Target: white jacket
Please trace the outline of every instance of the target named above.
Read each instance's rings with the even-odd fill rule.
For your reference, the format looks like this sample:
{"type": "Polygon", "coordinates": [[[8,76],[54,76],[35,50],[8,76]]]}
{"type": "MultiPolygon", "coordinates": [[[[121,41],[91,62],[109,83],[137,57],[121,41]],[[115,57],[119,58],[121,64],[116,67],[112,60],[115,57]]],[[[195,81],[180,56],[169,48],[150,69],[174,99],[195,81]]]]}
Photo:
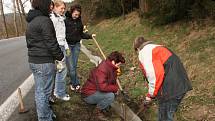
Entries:
{"type": "Polygon", "coordinates": [[[57,14],[53,12],[50,14],[51,21],[52,20],[56,33],[56,37],[59,45],[66,47],[64,48],[67,49],[69,48],[67,43],[66,40],[66,29],[64,21],[65,17],[57,14]]]}

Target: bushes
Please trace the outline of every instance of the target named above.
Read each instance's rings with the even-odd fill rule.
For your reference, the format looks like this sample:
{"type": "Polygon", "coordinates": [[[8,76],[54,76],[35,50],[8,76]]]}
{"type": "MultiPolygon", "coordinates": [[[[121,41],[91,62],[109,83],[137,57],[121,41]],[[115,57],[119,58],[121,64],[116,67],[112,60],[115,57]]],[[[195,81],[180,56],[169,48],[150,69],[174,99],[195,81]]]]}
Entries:
{"type": "Polygon", "coordinates": [[[215,18],[215,2],[211,0],[141,0],[147,3],[148,12],[140,13],[146,17],[151,18],[154,24],[156,24],[161,25],[170,23],[183,19],[203,19],[208,17],[212,17],[215,18]]]}
{"type": "Polygon", "coordinates": [[[88,8],[84,11],[90,13],[87,15],[93,16],[99,18],[103,17],[106,18],[110,18],[120,16],[123,14],[123,6],[126,14],[127,13],[128,13],[135,10],[134,8],[138,8],[140,11],[140,15],[146,18],[151,19],[154,24],[161,25],[170,23],[183,19],[203,19],[209,17],[211,17],[215,19],[215,0],[76,0],[76,2],[79,2],[82,6],[84,8],[88,8]]]}
{"type": "Polygon", "coordinates": [[[193,18],[198,19],[203,19],[207,17],[211,17],[215,19],[215,1],[209,0],[196,0],[194,4],[193,3],[192,8],[190,12],[190,16],[193,18]]]}

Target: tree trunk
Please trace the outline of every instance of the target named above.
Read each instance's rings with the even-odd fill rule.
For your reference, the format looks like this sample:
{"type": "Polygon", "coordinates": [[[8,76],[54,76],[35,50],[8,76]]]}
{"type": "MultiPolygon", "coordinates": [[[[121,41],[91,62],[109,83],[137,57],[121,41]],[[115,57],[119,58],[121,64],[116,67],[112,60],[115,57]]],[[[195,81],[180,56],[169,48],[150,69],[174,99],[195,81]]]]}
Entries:
{"type": "Polygon", "coordinates": [[[23,18],[21,13],[19,4],[19,0],[16,0],[17,9],[19,14],[19,19],[21,27],[21,33],[23,33],[24,29],[23,23],[24,24],[23,18]]]}
{"type": "Polygon", "coordinates": [[[125,19],[125,11],[124,0],[119,0],[121,1],[121,5],[123,14],[123,19],[125,19]]]}
{"type": "Polygon", "coordinates": [[[143,15],[145,13],[149,12],[149,7],[148,0],[139,0],[139,6],[140,14],[143,15]]]}
{"type": "Polygon", "coordinates": [[[13,4],[14,12],[14,25],[16,36],[19,36],[17,25],[16,20],[17,19],[16,16],[16,0],[12,0],[13,4]]]}
{"type": "Polygon", "coordinates": [[[21,0],[18,0],[20,5],[23,16],[26,18],[26,14],[25,13],[23,4],[21,0]]]}
{"type": "Polygon", "coordinates": [[[8,37],[8,30],[6,24],[5,16],[4,13],[2,0],[0,0],[0,10],[3,20],[3,25],[5,29],[6,37],[7,39],[8,37]]]}

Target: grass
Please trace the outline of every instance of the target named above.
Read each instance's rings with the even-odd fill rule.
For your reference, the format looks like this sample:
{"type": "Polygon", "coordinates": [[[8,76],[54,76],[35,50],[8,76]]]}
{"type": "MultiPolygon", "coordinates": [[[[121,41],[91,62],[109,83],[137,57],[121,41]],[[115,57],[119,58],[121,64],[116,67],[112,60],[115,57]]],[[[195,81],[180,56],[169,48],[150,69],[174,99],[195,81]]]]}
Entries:
{"type": "MultiPolygon", "coordinates": [[[[133,97],[138,104],[142,96],[146,94],[147,90],[145,84],[144,78],[141,71],[138,67],[138,62],[136,53],[133,50],[132,45],[133,41],[137,36],[142,35],[146,38],[154,41],[157,43],[162,44],[173,50],[181,59],[185,66],[187,70],[188,74],[193,86],[193,90],[189,92],[183,101],[181,107],[176,115],[178,121],[209,120],[215,120],[214,112],[215,106],[215,88],[214,83],[215,77],[214,72],[215,74],[215,26],[213,22],[199,27],[193,27],[192,23],[180,22],[164,26],[154,26],[146,20],[139,20],[137,13],[134,12],[128,15],[124,21],[121,17],[102,21],[102,22],[96,25],[89,27],[90,32],[96,33],[97,37],[96,38],[102,49],[106,55],[113,51],[117,50],[123,53],[126,58],[126,64],[122,68],[122,74],[120,77],[122,85],[126,91],[128,91],[130,96],[133,97]],[[134,72],[128,71],[132,67],[137,67],[134,72]],[[206,108],[207,109],[207,113],[204,112],[206,108]]],[[[71,94],[75,97],[72,97],[72,101],[67,103],[61,103],[55,106],[55,109],[58,110],[59,115],[63,117],[67,116],[63,114],[60,110],[64,110],[63,112],[71,113],[71,115],[78,115],[79,111],[74,107],[79,105],[80,100],[77,94],[71,94]]],[[[81,79],[82,83],[87,79],[89,70],[95,66],[89,62],[85,55],[81,54],[79,59],[87,62],[83,62],[79,61],[79,72],[81,79]]],[[[144,119],[150,121],[156,121],[156,103],[145,112],[144,119]]],[[[84,43],[95,55],[99,55],[102,57],[98,50],[93,41],[84,41],[84,43]]],[[[72,120],[72,118],[67,118],[68,120],[72,120]]],[[[64,118],[60,119],[63,121],[64,118]]]]}

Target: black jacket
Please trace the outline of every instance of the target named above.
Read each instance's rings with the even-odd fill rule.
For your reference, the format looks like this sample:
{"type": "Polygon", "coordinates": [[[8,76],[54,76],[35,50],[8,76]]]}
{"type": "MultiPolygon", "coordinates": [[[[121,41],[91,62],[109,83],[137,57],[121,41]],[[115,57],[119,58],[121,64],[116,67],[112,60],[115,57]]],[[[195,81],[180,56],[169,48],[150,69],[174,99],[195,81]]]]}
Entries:
{"type": "Polygon", "coordinates": [[[55,30],[52,22],[49,17],[44,15],[38,10],[30,10],[28,14],[26,19],[28,23],[26,31],[26,39],[28,51],[29,61],[31,63],[41,64],[42,63],[54,63],[54,60],[62,60],[63,56],[63,53],[62,53],[56,38],[55,30]]]}
{"type": "MultiPolygon", "coordinates": [[[[158,93],[158,97],[159,101],[165,101],[169,99],[176,98],[182,96],[188,91],[192,90],[192,87],[185,69],[182,63],[177,55],[172,52],[172,54],[164,64],[165,74],[164,80],[162,85],[161,88],[158,93]]],[[[171,51],[170,49],[169,51],[171,51]]]]}
{"type": "Polygon", "coordinates": [[[83,33],[83,25],[81,19],[81,17],[77,19],[73,19],[70,15],[70,13],[69,15],[67,12],[65,21],[66,29],[66,39],[68,44],[70,45],[74,45],[79,42],[80,42],[81,39],[92,39],[91,35],[87,34],[88,33],[83,33]]]}

